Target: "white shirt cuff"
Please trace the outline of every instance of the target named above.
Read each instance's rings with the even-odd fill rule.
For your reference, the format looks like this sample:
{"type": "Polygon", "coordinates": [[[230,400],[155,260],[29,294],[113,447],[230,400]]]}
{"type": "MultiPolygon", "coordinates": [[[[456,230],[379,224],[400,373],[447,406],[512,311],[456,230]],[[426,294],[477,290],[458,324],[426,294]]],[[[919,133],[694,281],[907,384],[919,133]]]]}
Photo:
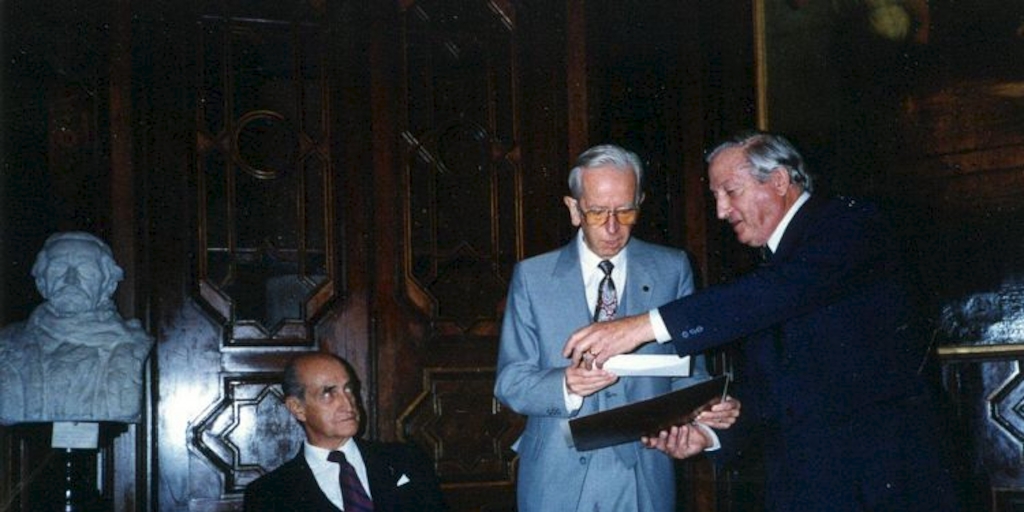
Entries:
{"type": "Polygon", "coordinates": [[[565,407],[569,414],[572,414],[581,408],[583,403],[584,398],[569,391],[566,379],[563,377],[563,392],[565,407]]]}
{"type": "Polygon", "coordinates": [[[712,445],[704,449],[705,452],[718,450],[721,448],[721,444],[716,432],[708,426],[698,422],[694,424],[694,425],[701,429],[704,434],[711,439],[712,445]]]}
{"type": "Polygon", "coordinates": [[[649,320],[655,335],[656,342],[663,344],[672,340],[671,337],[664,322],[661,317],[659,310],[656,308],[649,311],[649,320]]]}

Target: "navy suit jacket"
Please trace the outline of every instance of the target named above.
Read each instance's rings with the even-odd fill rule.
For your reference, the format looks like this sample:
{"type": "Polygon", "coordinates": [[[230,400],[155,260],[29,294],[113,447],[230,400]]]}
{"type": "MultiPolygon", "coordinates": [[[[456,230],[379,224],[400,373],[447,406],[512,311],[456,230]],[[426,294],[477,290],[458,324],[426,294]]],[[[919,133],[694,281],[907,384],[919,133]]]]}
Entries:
{"type": "MultiPolygon", "coordinates": [[[[428,458],[417,448],[412,445],[400,443],[374,443],[355,439],[365,462],[375,512],[436,512],[448,510],[441,493],[436,475],[428,458]],[[403,475],[409,480],[402,485],[397,484],[403,475]]],[[[320,489],[300,447],[299,453],[294,458],[267,474],[260,477],[247,486],[244,498],[244,511],[249,512],[338,512],[337,508],[327,498],[320,489]]]]}
{"type": "Polygon", "coordinates": [[[767,473],[766,499],[769,510],[946,510],[953,504],[950,483],[939,456],[940,426],[931,389],[921,372],[927,353],[928,335],[922,328],[923,319],[899,246],[899,239],[875,205],[844,198],[825,199],[812,196],[792,218],[772,259],[732,282],[709,288],[658,308],[680,354],[702,352],[742,338],[734,393],[743,403],[743,413],[733,429],[719,433],[726,449],[719,457],[743,452],[741,442],[756,442],[764,451],[767,473]]]}

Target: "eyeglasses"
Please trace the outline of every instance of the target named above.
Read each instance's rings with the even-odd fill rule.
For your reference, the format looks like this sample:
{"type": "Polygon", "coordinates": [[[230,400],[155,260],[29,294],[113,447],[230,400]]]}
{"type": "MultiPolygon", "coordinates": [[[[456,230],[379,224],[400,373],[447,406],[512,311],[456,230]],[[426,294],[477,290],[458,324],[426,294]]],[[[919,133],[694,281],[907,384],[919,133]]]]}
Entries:
{"type": "Polygon", "coordinates": [[[618,224],[625,225],[632,225],[636,223],[638,216],[639,208],[635,207],[624,208],[612,210],[608,209],[599,209],[583,210],[577,203],[577,208],[583,216],[586,223],[591,226],[600,226],[606,223],[610,215],[613,213],[618,224]]]}

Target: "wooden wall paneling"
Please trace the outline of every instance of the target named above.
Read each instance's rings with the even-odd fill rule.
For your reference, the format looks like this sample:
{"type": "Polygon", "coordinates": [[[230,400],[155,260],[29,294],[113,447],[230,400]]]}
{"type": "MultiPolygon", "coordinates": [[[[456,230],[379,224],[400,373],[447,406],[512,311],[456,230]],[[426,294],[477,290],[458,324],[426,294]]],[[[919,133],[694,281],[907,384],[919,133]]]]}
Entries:
{"type": "Polygon", "coordinates": [[[512,265],[522,252],[521,223],[521,177],[516,36],[518,18],[515,4],[504,2],[456,5],[448,2],[419,2],[405,6],[402,15],[404,70],[400,195],[403,217],[399,294],[409,307],[409,326],[419,332],[404,343],[422,346],[419,386],[404,394],[396,424],[398,438],[415,442],[432,453],[449,499],[457,509],[510,508],[511,459],[498,440],[516,427],[515,418],[496,403],[492,393],[500,311],[512,265]]]}
{"type": "MultiPolygon", "coordinates": [[[[140,248],[144,242],[144,231],[139,231],[141,204],[136,198],[142,182],[134,167],[132,83],[132,19],[131,2],[117,1],[112,4],[110,22],[109,93],[111,214],[110,245],[117,261],[124,271],[124,278],[118,287],[116,299],[120,313],[125,318],[138,318],[141,310],[139,306],[144,299],[143,284],[148,282],[143,276],[148,270],[140,263],[140,248]]],[[[121,436],[115,439],[107,460],[113,510],[129,512],[144,509],[147,483],[146,463],[150,439],[147,420],[143,425],[129,425],[121,436]]]]}
{"type": "Polygon", "coordinates": [[[542,131],[524,135],[524,105],[564,105],[563,82],[524,98],[523,76],[540,80],[565,47],[555,48],[556,57],[544,57],[544,70],[530,69],[519,61],[524,54],[536,57],[551,49],[547,38],[526,50],[522,45],[522,19],[538,23],[552,7],[506,2],[468,3],[403,1],[395,13],[380,9],[382,27],[374,47],[375,135],[375,196],[379,233],[394,226],[393,237],[382,236],[378,248],[374,309],[376,321],[379,430],[381,437],[403,439],[420,445],[433,456],[447,497],[456,510],[510,510],[513,504],[513,453],[507,448],[518,434],[519,419],[498,405],[492,395],[498,329],[510,268],[524,254],[524,218],[534,214],[524,207],[524,160],[528,158],[538,167],[529,171],[533,194],[552,194],[544,179],[562,172],[563,162],[549,162],[545,155],[564,154],[564,145],[554,149],[546,135],[557,131],[556,140],[564,140],[564,127],[556,112],[533,113],[528,122],[542,131]],[[401,42],[396,49],[388,43],[395,34],[401,42]]]}
{"type": "MultiPolygon", "coordinates": [[[[701,124],[705,131],[705,151],[726,137],[758,126],[755,116],[757,111],[755,71],[754,6],[757,0],[746,0],[738,2],[720,2],[705,0],[698,3],[702,12],[700,30],[701,52],[705,65],[706,80],[704,118],[701,124]]],[[[750,265],[749,249],[739,244],[728,224],[716,220],[714,206],[705,181],[702,185],[706,206],[705,215],[708,219],[706,237],[706,266],[705,283],[710,284],[726,281],[750,265]]],[[[702,161],[701,177],[705,179],[706,167],[702,161]]]]}
{"type": "Polygon", "coordinates": [[[14,499],[12,490],[14,486],[15,476],[14,471],[13,454],[15,453],[9,428],[0,428],[0,453],[5,454],[1,462],[0,460],[0,503],[11,503],[14,499]]]}
{"type": "Polygon", "coordinates": [[[257,6],[253,12],[211,11],[201,17],[199,88],[196,164],[198,303],[219,332],[219,370],[210,383],[217,396],[189,421],[189,442],[193,457],[210,465],[219,481],[219,494],[194,493],[190,507],[216,507],[220,496],[238,495],[250,481],[294,455],[302,434],[284,408],[277,383],[285,347],[314,348],[312,325],[334,297],[336,272],[333,221],[334,196],[326,80],[324,12],[294,4],[292,12],[257,6]],[[269,443],[274,449],[262,449],[269,432],[282,437],[269,443]]]}
{"type": "Polygon", "coordinates": [[[518,99],[520,124],[518,149],[522,164],[522,198],[519,215],[523,220],[521,257],[536,255],[564,244],[575,233],[561,200],[568,192],[567,180],[568,172],[578,153],[574,148],[583,149],[588,140],[586,88],[585,18],[574,10],[580,8],[581,2],[553,2],[538,0],[518,4],[516,39],[519,63],[517,67],[521,93],[518,99]]]}
{"type": "Polygon", "coordinates": [[[665,110],[666,122],[664,166],[670,202],[667,214],[667,227],[670,242],[681,245],[687,250],[699,282],[706,282],[708,275],[708,238],[709,224],[716,222],[715,217],[706,214],[713,206],[708,198],[703,155],[709,144],[707,139],[709,128],[704,125],[705,113],[708,109],[707,92],[708,70],[702,37],[707,13],[700,7],[677,13],[675,20],[680,28],[678,63],[666,81],[668,90],[676,93],[668,95],[665,110]]]}
{"type": "Polygon", "coordinates": [[[4,235],[2,244],[5,267],[1,274],[7,291],[0,300],[5,323],[24,319],[40,300],[29,273],[35,252],[49,234],[57,230],[83,229],[107,238],[110,227],[110,191],[107,187],[109,128],[107,121],[109,91],[105,86],[111,45],[110,36],[102,27],[112,8],[108,3],[67,2],[57,6],[18,0],[5,3],[2,8],[3,96],[3,178],[0,189],[4,194],[4,235]]]}
{"type": "Polygon", "coordinates": [[[256,345],[271,339],[281,344],[307,344],[312,337],[309,327],[335,295],[334,201],[327,84],[326,29],[303,19],[283,22],[250,22],[210,16],[202,20],[203,67],[197,150],[200,235],[198,261],[200,292],[204,305],[226,322],[228,346],[256,345]]]}
{"type": "Polygon", "coordinates": [[[324,112],[324,124],[330,131],[330,152],[333,168],[333,213],[330,230],[335,234],[337,281],[336,301],[316,323],[315,338],[322,348],[339,354],[351,363],[361,379],[367,417],[364,428],[370,437],[376,437],[375,386],[374,352],[376,348],[372,333],[371,303],[373,283],[378,277],[374,268],[377,241],[381,235],[375,225],[377,210],[373,196],[374,156],[370,80],[369,49],[372,43],[368,35],[372,31],[373,13],[363,2],[339,2],[328,5],[326,58],[328,63],[326,81],[330,113],[324,112]]]}
{"type": "Polygon", "coordinates": [[[943,384],[951,399],[947,414],[954,438],[951,447],[956,470],[964,485],[964,510],[986,510],[1002,512],[1015,510],[1019,505],[1022,494],[1017,455],[1024,444],[1024,418],[1015,404],[1019,403],[1022,390],[1018,359],[993,359],[985,361],[954,361],[943,366],[943,384]]]}
{"type": "Polygon", "coordinates": [[[701,44],[702,16],[699,6],[670,2],[650,2],[640,6],[618,2],[587,2],[588,93],[591,113],[590,136],[593,144],[608,142],[619,144],[638,153],[646,165],[645,200],[637,236],[653,242],[679,247],[693,243],[696,270],[701,269],[705,242],[702,236],[706,198],[702,183],[703,166],[705,91],[705,67],[701,44]]]}
{"type": "Polygon", "coordinates": [[[189,459],[186,439],[189,395],[200,378],[190,372],[191,366],[183,340],[188,340],[188,327],[183,312],[191,312],[193,305],[188,297],[195,242],[195,199],[190,191],[192,163],[195,151],[194,66],[192,22],[186,9],[168,13],[148,5],[138,6],[137,31],[151,36],[137,41],[133,72],[138,79],[133,103],[136,123],[134,146],[137,151],[136,168],[142,169],[143,193],[141,198],[146,226],[142,258],[148,271],[145,293],[148,331],[157,339],[152,353],[146,413],[148,421],[145,436],[151,440],[144,462],[146,484],[140,510],[165,511],[188,510],[189,459]]]}
{"type": "Polygon", "coordinates": [[[399,196],[400,184],[401,148],[400,144],[402,59],[400,45],[394,43],[403,39],[399,11],[392,5],[380,3],[371,12],[372,29],[368,37],[369,53],[372,144],[372,169],[373,239],[374,255],[371,261],[375,279],[371,287],[370,307],[374,348],[369,406],[375,411],[369,430],[384,439],[394,440],[396,436],[394,420],[399,414],[398,398],[409,394],[400,392],[399,383],[414,380],[407,377],[416,374],[419,366],[417,352],[394,341],[406,337],[408,320],[403,309],[396,307],[400,274],[403,220],[399,196]]]}
{"type": "Polygon", "coordinates": [[[586,2],[570,2],[565,2],[566,13],[565,17],[566,47],[566,89],[568,93],[567,113],[568,117],[568,154],[572,159],[590,146],[589,122],[591,115],[588,89],[590,84],[588,72],[587,27],[586,2]]]}

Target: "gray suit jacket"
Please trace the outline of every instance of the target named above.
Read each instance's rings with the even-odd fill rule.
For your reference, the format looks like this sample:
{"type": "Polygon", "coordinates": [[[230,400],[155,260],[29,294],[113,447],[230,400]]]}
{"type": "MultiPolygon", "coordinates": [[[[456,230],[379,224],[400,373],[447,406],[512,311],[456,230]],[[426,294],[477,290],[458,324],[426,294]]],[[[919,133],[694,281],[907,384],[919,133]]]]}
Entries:
{"type": "MultiPolygon", "coordinates": [[[[590,323],[593,306],[587,303],[578,255],[577,239],[560,249],[525,260],[516,265],[511,282],[502,328],[495,393],[498,399],[517,413],[527,416],[526,428],[514,447],[519,455],[517,498],[519,512],[576,510],[585,478],[601,478],[602,467],[590,464],[594,452],[580,452],[571,447],[568,421],[575,416],[581,416],[663,394],[707,378],[702,358],[694,365],[695,377],[676,379],[660,377],[623,377],[613,385],[585,399],[583,407],[573,416],[566,410],[563,393],[564,369],[569,362],[561,353],[567,339],[575,330],[590,323]]],[[[628,263],[626,289],[621,293],[618,316],[637,314],[693,292],[693,278],[687,257],[682,251],[632,239],[626,247],[628,263]]],[[[626,464],[636,464],[639,489],[645,490],[639,511],[663,512],[675,510],[675,486],[672,460],[659,451],[646,449],[638,441],[602,450],[614,450],[626,464]]],[[[671,344],[648,343],[637,352],[674,354],[671,344]]],[[[616,482],[607,481],[608,491],[614,491],[616,482]]]]}

